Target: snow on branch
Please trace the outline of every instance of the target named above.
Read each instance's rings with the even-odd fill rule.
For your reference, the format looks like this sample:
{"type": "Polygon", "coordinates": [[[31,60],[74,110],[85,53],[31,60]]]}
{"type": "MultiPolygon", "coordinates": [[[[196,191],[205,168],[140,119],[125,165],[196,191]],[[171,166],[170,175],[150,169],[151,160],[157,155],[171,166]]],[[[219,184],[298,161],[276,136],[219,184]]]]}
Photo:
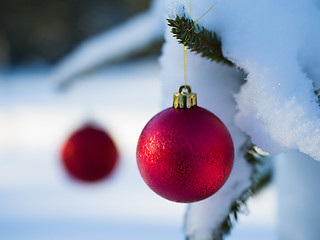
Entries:
{"type": "MultiPolygon", "coordinates": [[[[196,23],[191,19],[186,17],[185,13],[181,14],[174,19],[168,19],[169,25],[173,34],[179,41],[193,51],[212,60],[229,64],[233,64],[247,73],[247,81],[236,96],[238,112],[235,117],[236,124],[251,137],[253,143],[272,154],[278,154],[292,149],[296,149],[307,154],[315,159],[320,161],[320,118],[319,103],[317,91],[320,85],[319,56],[320,50],[319,46],[320,36],[317,26],[320,21],[318,15],[314,10],[315,6],[310,2],[303,2],[290,6],[291,11],[284,12],[280,9],[276,11],[273,3],[260,3],[252,6],[249,0],[241,2],[241,7],[234,1],[218,3],[212,12],[206,15],[206,19],[196,23]],[[244,9],[246,5],[251,10],[248,14],[236,9],[244,9]],[[298,26],[293,28],[293,23],[298,26]]],[[[202,15],[210,1],[203,0],[197,4],[197,15],[202,15]]]]}

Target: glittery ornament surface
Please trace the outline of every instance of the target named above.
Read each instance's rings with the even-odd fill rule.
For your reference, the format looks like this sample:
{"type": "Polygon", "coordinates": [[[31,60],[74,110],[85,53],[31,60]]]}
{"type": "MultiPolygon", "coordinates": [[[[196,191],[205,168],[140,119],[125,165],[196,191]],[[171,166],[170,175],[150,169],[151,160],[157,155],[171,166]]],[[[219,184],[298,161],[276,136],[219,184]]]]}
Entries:
{"type": "Polygon", "coordinates": [[[195,106],[190,109],[181,109],[169,108],[161,112],[155,116],[147,123],[140,136],[137,148],[137,162],[140,173],[147,185],[155,192],[161,196],[169,200],[179,202],[193,202],[205,199],[213,194],[221,188],[226,181],[232,170],[234,155],[233,143],[230,134],[220,119],[210,112],[200,107],[195,106]]]}
{"type": "Polygon", "coordinates": [[[83,127],[71,135],[64,145],[61,152],[63,164],[68,173],[73,177],[81,181],[92,182],[100,180],[108,176],[114,168],[116,164],[118,156],[118,152],[115,145],[109,135],[101,129],[91,124],[88,124],[83,127]]]}

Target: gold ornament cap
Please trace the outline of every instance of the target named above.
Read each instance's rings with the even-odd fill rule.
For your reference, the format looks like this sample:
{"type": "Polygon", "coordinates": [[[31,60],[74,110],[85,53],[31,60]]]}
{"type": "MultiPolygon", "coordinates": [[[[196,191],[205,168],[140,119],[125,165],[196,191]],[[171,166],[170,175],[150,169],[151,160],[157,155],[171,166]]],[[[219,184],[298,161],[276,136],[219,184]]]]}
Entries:
{"type": "Polygon", "coordinates": [[[183,109],[187,109],[192,108],[192,107],[197,105],[197,97],[196,93],[192,93],[191,88],[191,87],[187,85],[184,85],[179,87],[179,92],[174,94],[173,103],[173,107],[177,109],[178,108],[183,109]],[[187,90],[188,91],[183,91],[183,90],[187,90]]]}

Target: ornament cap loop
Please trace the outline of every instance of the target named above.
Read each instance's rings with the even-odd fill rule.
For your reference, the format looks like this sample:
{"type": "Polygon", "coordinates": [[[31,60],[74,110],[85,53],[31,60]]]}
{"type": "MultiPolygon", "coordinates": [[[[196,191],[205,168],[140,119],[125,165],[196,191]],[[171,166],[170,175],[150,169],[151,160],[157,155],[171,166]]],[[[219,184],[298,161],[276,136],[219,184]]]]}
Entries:
{"type": "Polygon", "coordinates": [[[179,87],[179,92],[174,94],[173,105],[174,108],[188,109],[193,107],[197,105],[197,97],[196,93],[192,93],[191,87],[188,85],[183,85],[179,87]],[[186,88],[187,92],[182,91],[186,88]]]}

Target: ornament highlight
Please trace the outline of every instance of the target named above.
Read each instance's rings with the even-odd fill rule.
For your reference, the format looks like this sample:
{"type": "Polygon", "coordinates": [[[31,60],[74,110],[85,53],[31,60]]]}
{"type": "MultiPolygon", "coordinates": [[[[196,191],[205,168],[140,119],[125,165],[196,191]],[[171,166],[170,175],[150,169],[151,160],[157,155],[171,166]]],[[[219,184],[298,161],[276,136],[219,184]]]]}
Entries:
{"type": "Polygon", "coordinates": [[[140,136],[137,147],[137,164],[141,175],[143,179],[150,188],[159,195],[171,201],[188,203],[202,200],[212,195],[216,192],[223,186],[230,174],[233,166],[234,154],[234,149],[232,139],[229,132],[221,120],[212,113],[205,109],[197,106],[196,94],[192,93],[190,86],[181,86],[178,93],[174,95],[174,107],[168,108],[154,116],[147,124],[144,128],[140,136]],[[185,89],[189,90],[186,92],[182,91],[185,89]]]}
{"type": "Polygon", "coordinates": [[[103,179],[109,176],[114,169],[116,165],[118,157],[118,151],[111,137],[103,130],[92,124],[86,124],[70,136],[65,143],[62,149],[61,154],[62,161],[66,171],[73,177],[78,180],[86,182],[95,182],[103,179]]]}

